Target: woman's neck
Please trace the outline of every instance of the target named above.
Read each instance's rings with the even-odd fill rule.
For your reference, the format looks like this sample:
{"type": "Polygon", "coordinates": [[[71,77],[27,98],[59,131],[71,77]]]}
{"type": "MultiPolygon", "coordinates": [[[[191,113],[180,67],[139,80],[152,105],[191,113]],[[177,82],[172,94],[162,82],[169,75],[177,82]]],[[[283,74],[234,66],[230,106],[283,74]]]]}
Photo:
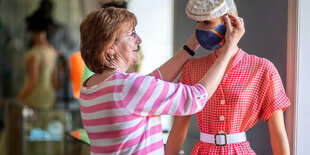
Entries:
{"type": "Polygon", "coordinates": [[[113,64],[113,65],[116,69],[116,71],[122,72],[126,72],[130,67],[125,61],[124,57],[117,53],[116,54],[116,58],[113,64]]]}
{"type": "Polygon", "coordinates": [[[44,31],[40,31],[42,32],[35,32],[33,33],[34,45],[38,45],[45,46],[49,47],[49,44],[46,38],[46,32],[44,31]]]}
{"type": "Polygon", "coordinates": [[[115,63],[114,66],[116,68],[115,71],[124,72],[126,72],[128,69],[128,67],[122,63],[115,63]]]}
{"type": "Polygon", "coordinates": [[[95,85],[105,80],[112,75],[116,73],[114,72],[117,72],[117,70],[113,69],[108,69],[104,70],[102,73],[96,73],[89,78],[89,79],[82,84],[86,87],[90,87],[95,85]]]}

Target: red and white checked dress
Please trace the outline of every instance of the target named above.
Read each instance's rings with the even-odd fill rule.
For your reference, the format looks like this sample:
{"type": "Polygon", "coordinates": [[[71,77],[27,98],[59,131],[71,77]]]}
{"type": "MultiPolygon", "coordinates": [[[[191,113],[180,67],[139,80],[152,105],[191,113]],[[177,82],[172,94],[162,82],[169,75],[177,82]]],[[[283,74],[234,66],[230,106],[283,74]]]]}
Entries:
{"type": "MultiPolygon", "coordinates": [[[[285,110],[290,104],[290,102],[283,87],[281,79],[277,70],[273,64],[266,59],[247,54],[243,50],[239,49],[230,68],[229,69],[215,92],[202,111],[196,114],[199,131],[210,134],[215,134],[221,131],[227,134],[231,134],[246,131],[257,123],[262,118],[265,122],[275,112],[279,110],[285,110]]],[[[216,60],[215,54],[214,53],[205,57],[195,58],[186,63],[181,73],[180,82],[186,84],[194,85],[200,80],[216,60]]],[[[236,144],[232,144],[224,146],[216,146],[215,144],[211,144],[198,141],[193,149],[191,154],[246,154],[256,154],[251,148],[248,141],[236,144]]]]}

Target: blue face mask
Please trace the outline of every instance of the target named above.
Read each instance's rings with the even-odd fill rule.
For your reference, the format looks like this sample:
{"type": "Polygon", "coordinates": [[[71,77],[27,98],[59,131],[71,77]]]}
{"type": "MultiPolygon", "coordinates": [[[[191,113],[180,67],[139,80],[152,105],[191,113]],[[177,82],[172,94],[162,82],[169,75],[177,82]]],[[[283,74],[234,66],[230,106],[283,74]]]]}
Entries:
{"type": "Polygon", "coordinates": [[[214,50],[218,49],[222,47],[223,46],[219,44],[225,36],[226,31],[226,27],[224,25],[220,24],[220,25],[211,30],[200,30],[196,29],[196,37],[200,45],[204,48],[208,50],[214,50]]]}

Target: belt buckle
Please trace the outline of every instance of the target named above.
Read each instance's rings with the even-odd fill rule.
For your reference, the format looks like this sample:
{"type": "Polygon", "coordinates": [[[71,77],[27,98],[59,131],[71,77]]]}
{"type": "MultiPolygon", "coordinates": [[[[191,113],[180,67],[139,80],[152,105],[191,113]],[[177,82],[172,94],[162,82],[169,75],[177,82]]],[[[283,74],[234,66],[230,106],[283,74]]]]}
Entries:
{"type": "Polygon", "coordinates": [[[214,135],[214,137],[215,145],[218,146],[223,146],[227,145],[227,135],[225,133],[221,132],[220,132],[214,135]],[[218,144],[217,141],[216,137],[218,136],[224,136],[225,138],[225,143],[223,144],[218,144]]]}

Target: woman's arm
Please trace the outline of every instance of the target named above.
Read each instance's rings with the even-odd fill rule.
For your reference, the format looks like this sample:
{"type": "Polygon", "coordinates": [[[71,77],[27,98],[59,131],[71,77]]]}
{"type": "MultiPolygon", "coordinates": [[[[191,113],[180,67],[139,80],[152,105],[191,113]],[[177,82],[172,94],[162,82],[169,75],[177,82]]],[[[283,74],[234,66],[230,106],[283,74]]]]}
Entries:
{"type": "Polygon", "coordinates": [[[274,155],[289,155],[290,153],[289,143],[288,140],[284,124],[283,113],[282,109],[272,114],[268,120],[268,124],[269,128],[271,142],[272,148],[274,155]]]}
{"type": "MultiPolygon", "coordinates": [[[[226,48],[224,48],[224,51],[229,51],[227,52],[222,52],[226,54],[221,54],[221,55],[225,55],[220,58],[220,62],[221,61],[227,57],[226,53],[227,54],[230,54],[229,59],[234,55],[234,51],[230,50],[233,49],[235,45],[236,46],[242,36],[243,36],[244,32],[244,26],[243,19],[230,14],[228,14],[224,19],[227,24],[227,31],[225,36],[226,44],[226,48]],[[232,20],[237,24],[233,27],[231,23],[231,19],[232,20]]],[[[173,81],[179,73],[182,68],[184,64],[191,56],[182,48],[181,48],[175,55],[158,69],[160,70],[163,80],[168,81],[173,81]]],[[[196,38],[195,32],[194,32],[187,42],[186,44],[191,50],[195,51],[200,47],[199,43],[196,38]]],[[[196,27],[200,27],[198,25],[203,23],[198,23],[196,27]]],[[[216,66],[220,65],[217,61],[216,66]]],[[[217,68],[215,69],[220,69],[221,67],[217,68]]],[[[218,76],[215,77],[218,78],[218,76]]]]}
{"type": "Polygon", "coordinates": [[[196,113],[203,109],[206,103],[207,99],[211,97],[219,84],[230,61],[238,50],[236,48],[238,42],[244,33],[243,23],[241,18],[230,15],[236,27],[232,29],[231,21],[227,15],[225,19],[227,25],[226,42],[222,48],[223,50],[219,57],[205,75],[198,83],[197,85],[191,86],[179,83],[179,84],[164,81],[148,76],[142,76],[138,74],[134,74],[126,75],[125,84],[120,88],[122,92],[120,97],[124,106],[131,112],[141,116],[162,115],[168,114],[171,115],[188,115],[196,113]]]}
{"type": "Polygon", "coordinates": [[[28,82],[22,89],[18,95],[18,98],[22,104],[26,104],[24,100],[26,96],[30,93],[36,84],[38,80],[39,68],[38,63],[36,62],[34,57],[30,57],[28,61],[27,62],[27,70],[29,78],[28,82]]]}
{"type": "Polygon", "coordinates": [[[165,149],[165,154],[168,155],[178,155],[179,152],[182,147],[183,144],[187,134],[188,128],[190,122],[191,116],[175,116],[173,126],[169,134],[168,140],[165,149]]]}
{"type": "MultiPolygon", "coordinates": [[[[238,49],[237,45],[239,41],[245,32],[243,19],[230,14],[229,14],[224,17],[226,24],[227,30],[225,36],[225,43],[222,48],[222,53],[215,62],[205,75],[198,83],[204,86],[207,92],[209,99],[216,89],[222,78],[230,61],[231,61],[238,49]],[[235,23],[232,27],[232,22],[235,23]]],[[[174,80],[174,79],[180,71],[183,65],[189,57],[189,54],[182,48],[177,54],[162,66],[159,69],[163,77],[163,80],[170,81],[174,80]]],[[[198,42],[193,34],[191,38],[190,38],[188,42],[188,46],[194,50],[198,49],[198,42]]],[[[197,26],[199,26],[200,22],[197,26]]]]}
{"type": "MultiPolygon", "coordinates": [[[[163,80],[168,81],[173,81],[179,73],[182,68],[184,64],[191,56],[182,48],[181,48],[176,54],[158,69],[160,70],[163,80]]],[[[196,51],[200,46],[197,40],[194,32],[189,39],[186,44],[191,50],[196,51]]]]}

